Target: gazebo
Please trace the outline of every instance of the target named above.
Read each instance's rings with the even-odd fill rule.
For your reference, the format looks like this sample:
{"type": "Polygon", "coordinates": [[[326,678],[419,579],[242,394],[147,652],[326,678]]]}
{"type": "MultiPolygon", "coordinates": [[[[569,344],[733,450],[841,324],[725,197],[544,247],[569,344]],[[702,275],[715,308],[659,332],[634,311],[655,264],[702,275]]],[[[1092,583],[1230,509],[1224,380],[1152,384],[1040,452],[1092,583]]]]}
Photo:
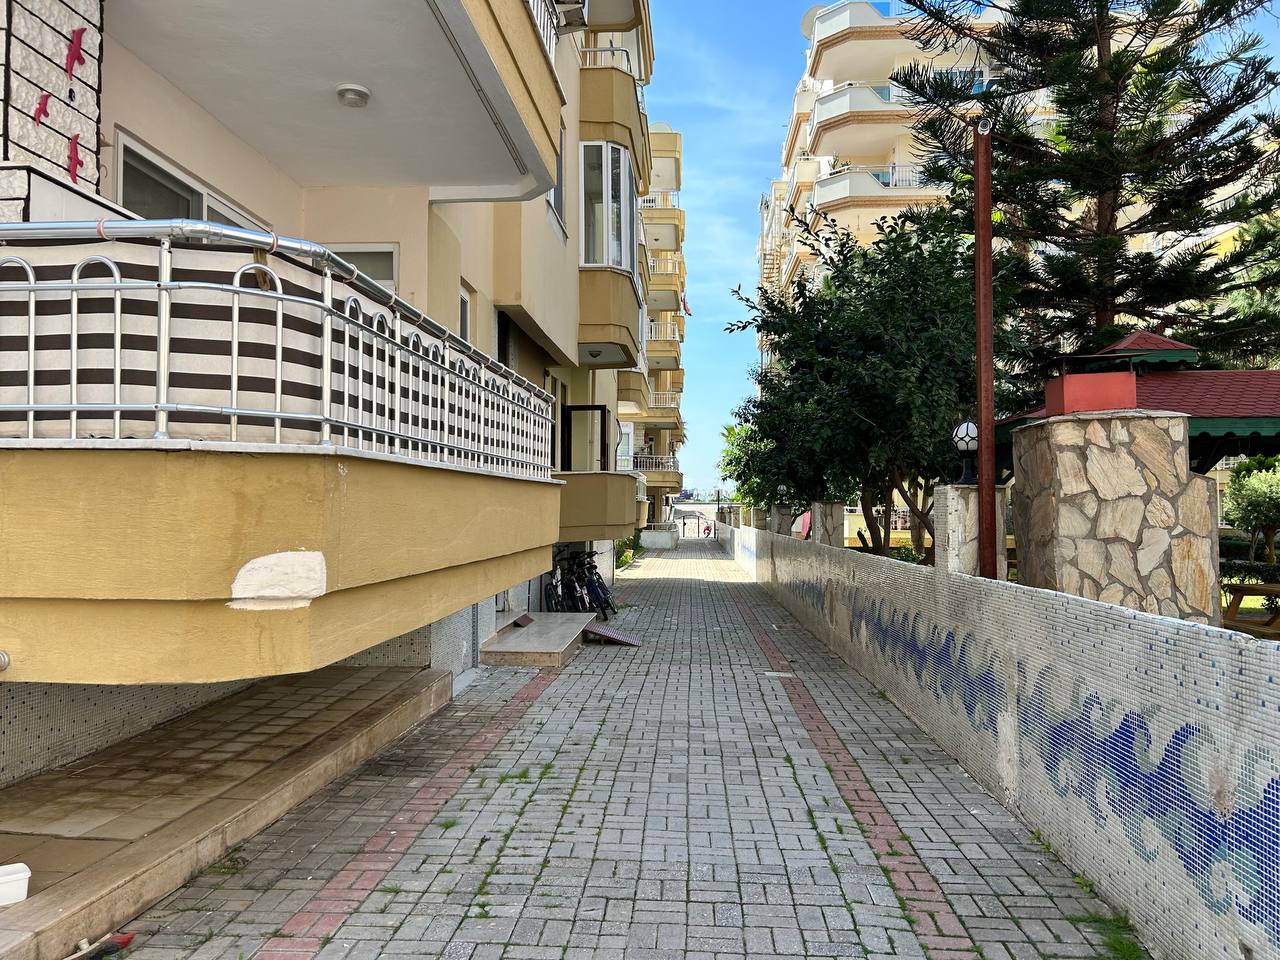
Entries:
{"type": "Polygon", "coordinates": [[[1196,368],[1201,356],[1195,347],[1149,331],[1135,331],[1098,353],[1063,357],[1063,375],[1046,384],[1046,403],[1035,409],[1000,421],[997,425],[997,456],[1004,471],[1012,470],[1012,430],[1052,415],[1090,410],[1132,408],[1181,412],[1189,417],[1191,467],[1196,473],[1208,473],[1226,456],[1280,453],[1280,370],[1216,370],[1196,368]]]}

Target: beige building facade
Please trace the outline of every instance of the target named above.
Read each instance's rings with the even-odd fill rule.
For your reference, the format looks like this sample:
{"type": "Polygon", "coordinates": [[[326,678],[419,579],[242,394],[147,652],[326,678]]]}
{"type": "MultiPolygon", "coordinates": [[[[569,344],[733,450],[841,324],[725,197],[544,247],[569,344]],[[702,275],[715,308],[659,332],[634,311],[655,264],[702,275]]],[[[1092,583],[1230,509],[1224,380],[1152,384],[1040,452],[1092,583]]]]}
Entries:
{"type": "Polygon", "coordinates": [[[430,667],[459,675],[477,664],[481,644],[514,612],[534,607],[556,545],[593,543],[606,552],[648,518],[645,476],[626,444],[628,372],[644,365],[655,261],[640,214],[643,197],[670,173],[669,138],[651,133],[643,99],[655,59],[648,0],[388,0],[352,16],[350,6],[321,0],[192,0],[178,19],[162,0],[23,0],[3,23],[7,97],[0,176],[0,462],[6,576],[0,590],[0,708],[49,735],[0,747],[0,785],[97,748],[261,678],[348,662],[430,667]]]}

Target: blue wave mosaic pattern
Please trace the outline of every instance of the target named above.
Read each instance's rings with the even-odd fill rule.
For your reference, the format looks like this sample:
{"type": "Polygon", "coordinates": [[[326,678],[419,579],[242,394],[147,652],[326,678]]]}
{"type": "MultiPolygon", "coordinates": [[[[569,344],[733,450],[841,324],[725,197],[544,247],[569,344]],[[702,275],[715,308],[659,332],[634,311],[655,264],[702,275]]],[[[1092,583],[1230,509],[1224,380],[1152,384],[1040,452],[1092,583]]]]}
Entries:
{"type": "MultiPolygon", "coordinates": [[[[1242,919],[1261,928],[1272,945],[1280,946],[1280,776],[1269,777],[1261,788],[1254,786],[1277,768],[1272,755],[1259,747],[1248,752],[1238,784],[1215,762],[1223,754],[1211,734],[1193,723],[1180,726],[1157,756],[1148,717],[1133,707],[1105,702],[1099,694],[1082,690],[1079,678],[1056,676],[1052,665],[1029,679],[1030,667],[1020,659],[1015,665],[1022,689],[1013,692],[1021,751],[1033,751],[1057,794],[1082,800],[1099,829],[1115,818],[1137,857],[1151,863],[1171,849],[1206,906],[1218,916],[1234,910],[1242,919]],[[1075,688],[1075,701],[1069,709],[1054,709],[1050,691],[1075,688]]],[[[1011,695],[1000,676],[995,651],[982,648],[972,635],[927,622],[918,610],[869,597],[863,589],[847,586],[839,598],[834,583],[804,580],[786,584],[804,603],[833,623],[832,604],[841,601],[850,612],[850,639],[856,641],[861,633],[896,670],[953,712],[964,715],[973,729],[998,741],[998,717],[1007,712],[1011,695]]]]}

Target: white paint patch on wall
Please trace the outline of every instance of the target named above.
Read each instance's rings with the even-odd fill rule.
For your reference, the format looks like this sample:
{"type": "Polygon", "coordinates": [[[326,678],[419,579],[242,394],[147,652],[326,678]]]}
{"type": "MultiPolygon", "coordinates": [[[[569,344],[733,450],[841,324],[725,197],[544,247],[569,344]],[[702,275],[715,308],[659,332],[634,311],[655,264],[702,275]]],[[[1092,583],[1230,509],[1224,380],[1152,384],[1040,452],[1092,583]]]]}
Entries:
{"type": "Polygon", "coordinates": [[[254,558],[241,567],[231,586],[232,599],[227,605],[233,609],[256,610],[284,610],[308,607],[312,600],[326,593],[327,583],[326,563],[323,553],[318,551],[287,551],[254,558]]]}

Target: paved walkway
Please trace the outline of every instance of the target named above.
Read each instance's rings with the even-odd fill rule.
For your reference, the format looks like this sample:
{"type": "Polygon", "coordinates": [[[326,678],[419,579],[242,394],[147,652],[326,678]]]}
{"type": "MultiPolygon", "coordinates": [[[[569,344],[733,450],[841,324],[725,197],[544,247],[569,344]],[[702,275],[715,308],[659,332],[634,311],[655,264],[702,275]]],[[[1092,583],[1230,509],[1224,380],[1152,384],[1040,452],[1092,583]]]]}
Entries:
{"type": "Polygon", "coordinates": [[[642,648],[589,647],[562,671],[493,668],[446,709],[357,771],[311,799],[130,925],[140,936],[134,960],[358,960],[389,955],[470,959],[633,958],[928,957],[932,960],[1110,957],[1099,931],[1077,919],[1106,910],[1033,837],[856,673],[832,657],[710,542],[685,541],[677,551],[649,556],[625,574],[621,624],[643,637],[642,648]]]}

